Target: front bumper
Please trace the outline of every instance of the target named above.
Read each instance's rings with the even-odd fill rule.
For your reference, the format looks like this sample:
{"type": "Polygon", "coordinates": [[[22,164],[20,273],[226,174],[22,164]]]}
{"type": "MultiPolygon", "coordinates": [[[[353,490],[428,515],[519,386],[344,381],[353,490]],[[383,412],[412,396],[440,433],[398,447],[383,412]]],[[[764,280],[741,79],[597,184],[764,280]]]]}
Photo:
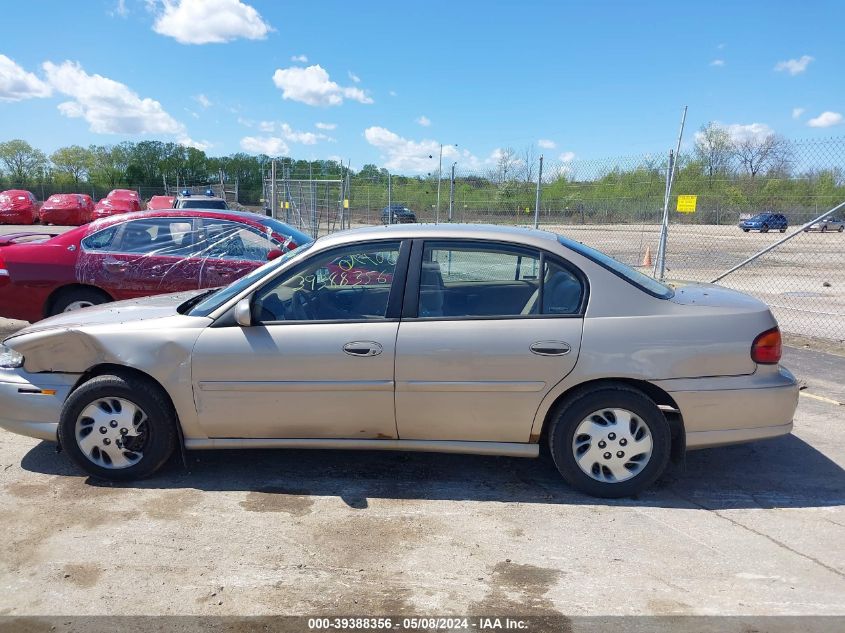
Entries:
{"type": "Polygon", "coordinates": [[[695,449],[741,443],[788,434],[793,429],[793,419],[798,401],[798,385],[794,376],[785,368],[778,366],[758,366],[758,371],[748,376],[722,377],[669,380],[657,382],[676,402],[683,418],[687,449],[695,449]]]}
{"type": "Polygon", "coordinates": [[[79,378],[78,374],[31,374],[21,369],[0,369],[0,428],[18,434],[43,440],[56,441],[59,418],[64,401],[79,378]]]}

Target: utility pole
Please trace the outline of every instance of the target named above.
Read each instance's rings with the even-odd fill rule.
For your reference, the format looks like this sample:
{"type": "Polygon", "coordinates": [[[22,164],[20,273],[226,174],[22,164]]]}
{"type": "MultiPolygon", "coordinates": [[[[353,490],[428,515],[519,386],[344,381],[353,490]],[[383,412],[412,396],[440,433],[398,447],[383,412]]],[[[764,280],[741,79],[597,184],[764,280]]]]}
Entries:
{"type": "Polygon", "coordinates": [[[450,190],[449,210],[448,215],[448,222],[452,223],[453,217],[453,210],[455,194],[455,168],[457,163],[453,162],[451,167],[450,190]]]}
{"type": "Polygon", "coordinates": [[[391,187],[391,174],[388,170],[388,223],[391,224],[393,223],[393,213],[392,206],[391,202],[392,202],[391,198],[392,194],[391,187]]]}

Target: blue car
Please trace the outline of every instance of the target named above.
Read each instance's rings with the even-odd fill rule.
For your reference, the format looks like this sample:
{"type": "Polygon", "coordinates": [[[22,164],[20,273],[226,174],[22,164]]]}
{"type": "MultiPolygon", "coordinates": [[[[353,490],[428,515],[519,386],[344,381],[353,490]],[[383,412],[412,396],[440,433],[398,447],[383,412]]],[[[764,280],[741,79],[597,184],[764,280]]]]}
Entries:
{"type": "Polygon", "coordinates": [[[778,230],[783,234],[788,227],[788,220],[784,215],[773,213],[760,213],[748,219],[741,220],[737,226],[745,232],[756,230],[765,233],[771,230],[778,230]]]}

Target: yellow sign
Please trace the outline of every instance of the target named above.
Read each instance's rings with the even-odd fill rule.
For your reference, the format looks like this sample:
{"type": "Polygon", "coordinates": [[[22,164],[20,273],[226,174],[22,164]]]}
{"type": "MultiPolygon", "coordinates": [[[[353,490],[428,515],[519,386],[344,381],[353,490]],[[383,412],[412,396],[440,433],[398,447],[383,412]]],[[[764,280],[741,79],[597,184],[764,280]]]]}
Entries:
{"type": "Polygon", "coordinates": [[[283,206],[284,209],[289,209],[290,207],[290,202],[288,201],[284,201],[283,206]]]}
{"type": "Polygon", "coordinates": [[[697,195],[678,195],[677,204],[677,211],[683,213],[693,213],[696,211],[697,195]]]}
{"type": "Polygon", "coordinates": [[[349,209],[349,199],[344,199],[343,202],[343,208],[345,209],[349,209]]]}

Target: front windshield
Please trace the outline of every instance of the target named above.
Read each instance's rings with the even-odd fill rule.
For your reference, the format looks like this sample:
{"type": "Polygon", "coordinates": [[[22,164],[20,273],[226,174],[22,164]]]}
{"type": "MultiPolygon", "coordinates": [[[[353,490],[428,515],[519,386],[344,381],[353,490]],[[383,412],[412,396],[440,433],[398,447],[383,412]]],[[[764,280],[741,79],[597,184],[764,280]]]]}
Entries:
{"type": "Polygon", "coordinates": [[[256,269],[228,286],[223,287],[209,295],[190,310],[189,315],[194,316],[206,316],[233,297],[237,295],[258,280],[271,273],[282,264],[292,259],[310,248],[313,242],[309,242],[294,249],[256,269]]]}
{"type": "Polygon", "coordinates": [[[569,239],[559,236],[559,242],[563,245],[580,254],[650,294],[661,299],[670,299],[674,294],[672,288],[643,273],[620,262],[601,252],[569,239]]]}

